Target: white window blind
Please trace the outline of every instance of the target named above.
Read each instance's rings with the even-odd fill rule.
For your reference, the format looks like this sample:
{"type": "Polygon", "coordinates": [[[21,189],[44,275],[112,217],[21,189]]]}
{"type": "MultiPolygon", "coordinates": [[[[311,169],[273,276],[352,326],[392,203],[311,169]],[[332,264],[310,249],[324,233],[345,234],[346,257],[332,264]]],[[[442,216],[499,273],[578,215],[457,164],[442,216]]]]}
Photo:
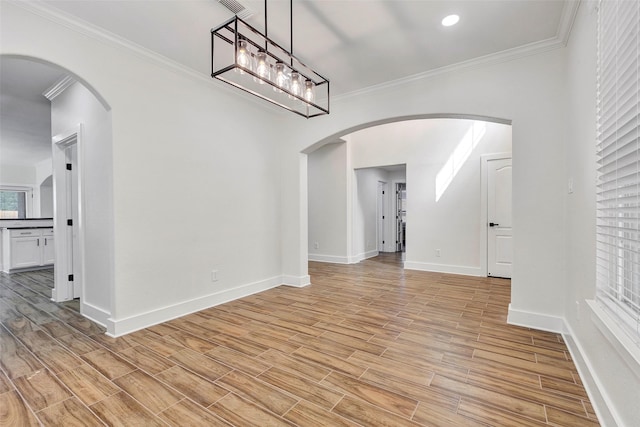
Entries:
{"type": "Polygon", "coordinates": [[[597,125],[597,154],[598,168],[597,199],[597,301],[629,335],[636,344],[640,347],[640,151],[639,62],[640,0],[600,0],[598,12],[597,125]]]}

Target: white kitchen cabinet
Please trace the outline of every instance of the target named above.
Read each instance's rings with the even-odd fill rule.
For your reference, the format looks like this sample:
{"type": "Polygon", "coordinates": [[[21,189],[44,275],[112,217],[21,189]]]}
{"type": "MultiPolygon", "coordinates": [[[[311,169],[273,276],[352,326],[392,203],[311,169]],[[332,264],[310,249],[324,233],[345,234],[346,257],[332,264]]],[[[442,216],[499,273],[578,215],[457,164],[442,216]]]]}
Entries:
{"type": "Polygon", "coordinates": [[[44,245],[42,249],[43,251],[43,265],[49,265],[54,264],[55,258],[55,250],[54,241],[53,230],[51,230],[51,235],[47,235],[43,234],[44,245]]]}
{"type": "Polygon", "coordinates": [[[49,228],[41,229],[35,228],[33,229],[5,229],[3,233],[3,271],[8,273],[14,270],[31,269],[39,268],[53,264],[55,256],[53,229],[49,228]]]}

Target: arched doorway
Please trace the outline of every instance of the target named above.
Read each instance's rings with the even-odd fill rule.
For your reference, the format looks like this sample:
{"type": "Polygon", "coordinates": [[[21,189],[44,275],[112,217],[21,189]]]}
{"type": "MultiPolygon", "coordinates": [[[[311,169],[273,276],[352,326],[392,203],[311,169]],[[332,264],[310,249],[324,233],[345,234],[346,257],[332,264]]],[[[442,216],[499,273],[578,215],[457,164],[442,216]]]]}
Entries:
{"type": "MultiPolygon", "coordinates": [[[[80,298],[80,313],[104,325],[111,312],[111,286],[108,281],[95,280],[96,276],[111,278],[103,273],[111,268],[110,256],[106,256],[103,240],[94,230],[110,226],[107,213],[112,204],[110,191],[112,176],[108,174],[97,175],[91,171],[109,168],[111,144],[111,114],[109,104],[94,88],[73,72],[58,65],[37,58],[15,55],[2,55],[0,59],[3,69],[18,73],[22,83],[18,85],[12,99],[6,102],[22,103],[26,108],[32,105],[21,99],[30,97],[37,100],[41,120],[48,130],[46,134],[39,135],[40,150],[48,150],[48,160],[40,160],[40,169],[48,167],[51,177],[42,183],[51,182],[51,186],[38,186],[38,190],[43,198],[48,191],[53,197],[49,206],[41,197],[39,214],[44,213],[53,218],[55,257],[55,282],[51,299],[57,302],[80,298]]],[[[3,72],[3,79],[12,77],[3,72]]],[[[20,145],[19,137],[14,144],[20,145]]]]}
{"type": "MultiPolygon", "coordinates": [[[[307,167],[308,193],[301,198],[309,205],[307,226],[309,259],[328,262],[351,263],[378,254],[373,246],[377,228],[382,227],[388,236],[397,236],[397,226],[390,212],[383,212],[383,222],[376,224],[372,219],[376,214],[375,202],[369,203],[369,214],[365,213],[368,198],[362,196],[364,173],[353,173],[368,170],[379,171],[374,181],[380,181],[380,174],[394,165],[405,165],[404,170],[410,170],[410,178],[401,179],[387,172],[388,180],[402,182],[414,191],[407,194],[414,196],[410,216],[415,220],[407,230],[415,232],[416,239],[409,239],[409,251],[405,266],[412,269],[481,276],[491,275],[491,269],[487,267],[489,234],[487,215],[487,192],[482,161],[488,155],[511,158],[511,121],[472,115],[428,115],[386,119],[356,126],[310,145],[302,153],[309,156],[307,164],[301,166],[301,175],[307,167]],[[313,206],[344,208],[346,212],[334,213],[333,218],[341,218],[343,223],[318,226],[313,206]],[[346,236],[341,245],[326,244],[319,240],[328,239],[336,229],[346,230],[346,236]],[[334,182],[341,172],[347,190],[327,190],[326,182],[334,182]],[[330,176],[316,177],[319,163],[314,155],[320,152],[324,168],[331,168],[330,176]],[[324,195],[331,194],[334,202],[321,202],[316,201],[318,182],[324,195]],[[342,253],[328,252],[339,245],[342,253]],[[347,200],[345,205],[338,207],[340,200],[347,200]],[[442,184],[452,184],[448,191],[442,184]],[[336,162],[341,164],[336,172],[336,162]]],[[[395,201],[391,194],[385,194],[389,207],[395,201]]],[[[394,251],[397,246],[392,244],[383,248],[385,252],[394,251]]],[[[326,222],[327,215],[323,215],[322,221],[326,222]]]]}

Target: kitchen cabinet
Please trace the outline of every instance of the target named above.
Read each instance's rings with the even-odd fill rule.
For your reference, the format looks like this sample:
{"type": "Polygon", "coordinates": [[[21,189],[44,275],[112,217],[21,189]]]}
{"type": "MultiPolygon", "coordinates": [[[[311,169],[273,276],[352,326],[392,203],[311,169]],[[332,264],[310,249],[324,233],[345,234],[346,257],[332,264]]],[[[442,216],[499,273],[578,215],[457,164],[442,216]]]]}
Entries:
{"type": "Polygon", "coordinates": [[[3,232],[3,248],[2,252],[3,258],[3,271],[7,273],[16,270],[36,269],[54,264],[55,254],[53,228],[31,228],[29,229],[5,229],[3,232]]]}

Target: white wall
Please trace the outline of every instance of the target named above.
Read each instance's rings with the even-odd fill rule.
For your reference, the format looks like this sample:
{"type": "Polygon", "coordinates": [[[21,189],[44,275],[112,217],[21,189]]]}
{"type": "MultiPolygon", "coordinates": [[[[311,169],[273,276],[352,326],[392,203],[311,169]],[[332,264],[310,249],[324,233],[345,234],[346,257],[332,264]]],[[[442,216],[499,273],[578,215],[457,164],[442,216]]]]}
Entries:
{"type": "Polygon", "coordinates": [[[42,182],[39,188],[40,190],[40,212],[38,216],[42,218],[53,218],[54,214],[53,194],[53,180],[51,175],[42,182]]]}
{"type": "Polygon", "coordinates": [[[20,146],[36,147],[48,146],[51,137],[50,132],[50,108],[49,101],[43,96],[37,99],[6,93],[0,93],[0,170],[7,166],[21,165],[33,166],[33,161],[20,158],[20,151],[16,152],[13,147],[20,146]],[[24,125],[26,116],[30,121],[39,125],[31,127],[24,125]]]}
{"type": "Polygon", "coordinates": [[[594,2],[583,2],[580,6],[567,51],[567,68],[566,72],[568,93],[567,100],[567,146],[565,160],[565,190],[569,179],[573,180],[573,194],[566,193],[566,212],[563,223],[566,230],[566,248],[565,253],[567,266],[566,285],[561,289],[565,296],[565,317],[570,335],[566,341],[574,351],[574,359],[583,373],[590,374],[582,377],[596,401],[599,417],[603,425],[635,426],[640,425],[640,366],[625,361],[606,336],[596,327],[595,318],[585,301],[595,297],[596,230],[595,223],[596,195],[595,191],[596,163],[595,155],[596,91],[596,15],[594,2]],[[609,404],[608,410],[601,402],[609,404]],[[599,394],[595,387],[596,383],[599,388],[599,394]]]}
{"type": "Polygon", "coordinates": [[[347,248],[347,143],[340,142],[326,145],[309,155],[307,168],[308,172],[308,192],[310,196],[308,200],[309,225],[308,230],[308,245],[309,259],[319,261],[347,263],[347,248]]]}
{"type": "MultiPolygon", "coordinates": [[[[111,132],[111,115],[91,92],[80,83],[75,83],[51,101],[52,133],[54,137],[74,131],[78,125],[82,124],[78,164],[81,183],[81,206],[85,243],[84,268],[84,293],[81,298],[82,312],[99,310],[106,315],[110,315],[112,308],[113,266],[114,262],[112,236],[114,226],[110,214],[113,210],[111,132]]],[[[58,251],[62,248],[61,241],[56,241],[56,247],[58,251]]],[[[54,185],[66,185],[63,180],[54,185]]]]}
{"type": "Polygon", "coordinates": [[[11,147],[19,145],[29,146],[49,144],[51,136],[49,131],[51,118],[49,102],[43,96],[39,99],[27,98],[6,93],[0,93],[0,185],[19,186],[32,188],[33,197],[29,204],[28,217],[42,217],[40,204],[41,200],[39,175],[38,175],[40,164],[22,157],[11,147]],[[32,127],[17,125],[24,123],[23,116],[28,116],[33,122],[37,122],[42,125],[32,127]]]}
{"type": "MultiPolygon", "coordinates": [[[[564,122],[565,112],[564,49],[556,49],[544,53],[470,67],[465,69],[392,84],[333,100],[331,115],[308,121],[287,120],[289,157],[301,152],[309,152],[326,142],[369,125],[391,120],[432,115],[453,114],[474,115],[504,119],[512,121],[514,262],[510,316],[525,316],[532,325],[561,328],[564,309],[564,223],[558,219],[564,217],[564,122]]],[[[302,219],[288,218],[294,226],[291,233],[283,235],[285,275],[300,276],[307,274],[306,268],[300,260],[299,234],[292,232],[302,227],[302,219]]],[[[301,211],[300,206],[306,205],[306,193],[289,186],[283,195],[283,209],[293,214],[301,211]]],[[[305,176],[298,167],[291,166],[282,169],[283,181],[298,182],[305,176]]],[[[411,173],[408,166],[407,179],[411,173]]]]}
{"type": "MultiPolygon", "coordinates": [[[[355,262],[378,255],[378,199],[379,183],[383,182],[387,183],[387,189],[390,188],[389,173],[379,168],[367,168],[355,170],[355,178],[352,191],[354,195],[355,199],[353,206],[353,215],[351,219],[353,224],[353,237],[352,252],[350,255],[350,259],[355,262]]],[[[385,211],[389,211],[389,206],[388,199],[389,195],[387,190],[386,197],[385,211]]]]}
{"type": "Polygon", "coordinates": [[[2,164],[0,167],[0,185],[16,185],[31,186],[35,185],[36,176],[35,167],[31,165],[20,165],[2,164]]]}
{"type": "MultiPolygon", "coordinates": [[[[475,122],[471,120],[455,119],[426,119],[392,123],[373,127],[350,134],[352,163],[355,168],[394,164],[406,164],[407,202],[407,223],[406,268],[476,275],[480,275],[486,261],[481,256],[482,233],[486,233],[486,227],[481,221],[480,178],[480,159],[483,154],[511,152],[511,126],[502,124],[483,122],[479,124],[487,129],[440,199],[436,201],[436,177],[475,122]],[[440,250],[440,257],[436,256],[436,249],[440,250]]],[[[391,176],[384,179],[392,184],[391,176]]]]}
{"type": "MultiPolygon", "coordinates": [[[[52,159],[50,158],[39,162],[35,166],[35,183],[39,191],[38,206],[34,208],[34,216],[42,218],[53,218],[53,191],[52,168],[52,159]]],[[[49,135],[49,140],[52,138],[49,135]]]]}
{"type": "MultiPolygon", "coordinates": [[[[43,17],[26,9],[29,5],[1,2],[0,53],[34,57],[64,67],[79,81],[88,83],[111,109],[112,145],[100,149],[111,154],[97,170],[86,172],[98,175],[95,179],[112,180],[113,207],[100,213],[98,224],[110,224],[113,230],[103,230],[105,240],[93,243],[106,250],[103,259],[113,259],[103,278],[111,278],[108,332],[117,335],[286,282],[299,285],[309,281],[306,275],[284,276],[280,239],[285,224],[288,233],[295,233],[306,257],[306,219],[304,238],[299,233],[300,221],[290,222],[281,207],[281,190],[290,186],[306,191],[306,181],[280,181],[285,161],[299,170],[307,162],[296,153],[285,153],[280,149],[282,113],[205,76],[197,77],[161,60],[141,55],[91,33],[81,35],[72,24],[43,17]],[[218,270],[218,281],[212,282],[212,272],[218,270]]],[[[100,191],[89,196],[97,199],[110,196],[100,191]]],[[[297,204],[295,216],[303,209],[297,204]]]]}

